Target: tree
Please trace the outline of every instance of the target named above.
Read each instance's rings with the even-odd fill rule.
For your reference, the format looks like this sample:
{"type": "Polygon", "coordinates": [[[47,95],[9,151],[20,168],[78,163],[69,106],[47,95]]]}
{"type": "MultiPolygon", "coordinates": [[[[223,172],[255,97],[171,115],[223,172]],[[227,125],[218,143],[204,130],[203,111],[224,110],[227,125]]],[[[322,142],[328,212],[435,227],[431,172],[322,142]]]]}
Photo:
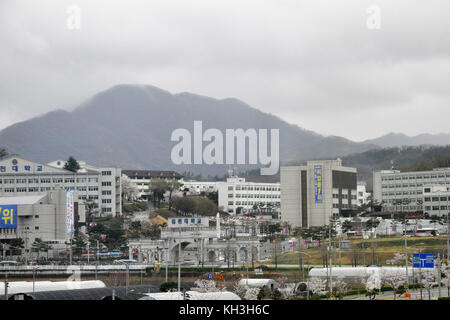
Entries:
{"type": "Polygon", "coordinates": [[[222,291],[221,289],[216,287],[216,282],[213,280],[198,280],[194,282],[195,287],[192,287],[191,290],[193,291],[205,293],[210,292],[218,292],[222,291]]]}
{"type": "Polygon", "coordinates": [[[0,148],[0,158],[4,157],[8,155],[7,149],[5,148],[0,148]]]}
{"type": "Polygon", "coordinates": [[[348,220],[345,220],[342,224],[341,228],[343,233],[347,233],[348,231],[352,231],[353,229],[353,222],[352,224],[351,220],[347,219],[348,220]]]}
{"type": "Polygon", "coordinates": [[[309,279],[308,284],[309,288],[307,289],[309,290],[315,295],[322,295],[326,293],[326,286],[327,280],[316,277],[313,277],[309,279]]]}
{"type": "Polygon", "coordinates": [[[36,251],[37,253],[37,259],[39,260],[41,251],[48,252],[49,249],[51,249],[51,246],[48,244],[42,241],[42,239],[38,238],[36,238],[32,245],[32,250],[36,251]]]}
{"type": "Polygon", "coordinates": [[[138,186],[127,176],[123,174],[122,173],[121,180],[122,194],[122,198],[126,199],[127,200],[134,200],[139,197],[139,193],[138,186]]]}
{"type": "Polygon", "coordinates": [[[396,298],[396,293],[400,286],[405,285],[406,283],[406,276],[403,272],[403,270],[393,270],[389,271],[385,270],[382,270],[382,283],[387,286],[391,287],[393,289],[394,301],[396,298]]]}
{"type": "Polygon", "coordinates": [[[427,290],[428,294],[429,300],[431,300],[431,290],[433,286],[437,284],[435,277],[433,273],[433,272],[426,270],[423,271],[422,279],[422,283],[425,289],[427,290]]]}
{"type": "Polygon", "coordinates": [[[333,282],[333,286],[334,296],[338,298],[340,300],[342,299],[347,289],[348,285],[344,280],[344,278],[342,277],[338,277],[336,281],[333,282]]]}
{"type": "MultiPolygon", "coordinates": [[[[251,288],[247,289],[243,298],[245,300],[260,300],[260,294],[261,292],[259,288],[251,288]]],[[[261,296],[263,297],[266,295],[264,294],[261,296]]]]}
{"type": "Polygon", "coordinates": [[[173,201],[173,205],[176,211],[181,214],[186,216],[192,214],[195,210],[196,204],[192,197],[175,197],[173,201]]]}
{"type": "Polygon", "coordinates": [[[365,287],[367,291],[366,295],[372,300],[374,300],[379,291],[381,287],[381,280],[379,274],[375,273],[374,273],[367,279],[365,287]]]}
{"type": "MultiPolygon", "coordinates": [[[[9,244],[10,248],[19,249],[25,248],[24,247],[24,240],[21,238],[14,238],[10,240],[9,244]]],[[[22,254],[22,250],[20,250],[20,255],[22,254]]],[[[12,250],[11,253],[12,255],[12,250]]]]}
{"type": "Polygon", "coordinates": [[[442,279],[441,280],[442,284],[444,284],[447,288],[448,292],[448,296],[450,296],[450,263],[447,263],[443,262],[441,266],[441,272],[443,275],[442,279]]]}
{"type": "Polygon", "coordinates": [[[80,168],[79,164],[75,158],[71,156],[70,156],[66,162],[64,166],[64,170],[65,169],[69,171],[74,172],[76,173],[80,168]]]}
{"type": "Polygon", "coordinates": [[[150,183],[149,188],[151,192],[151,198],[153,202],[153,206],[156,207],[157,202],[158,204],[158,208],[162,207],[161,206],[161,201],[164,200],[164,195],[168,189],[168,186],[166,181],[162,179],[153,179],[150,183]]]}
{"type": "Polygon", "coordinates": [[[368,220],[367,219],[365,226],[365,230],[370,230],[374,228],[377,228],[378,224],[379,226],[380,221],[378,219],[372,218],[368,220]]]}
{"type": "Polygon", "coordinates": [[[166,181],[166,188],[169,193],[169,210],[171,210],[172,206],[172,194],[174,190],[178,190],[179,189],[181,184],[175,179],[170,179],[172,180],[166,181]]]}
{"type": "Polygon", "coordinates": [[[99,213],[99,208],[97,202],[96,202],[92,199],[86,199],[84,202],[86,213],[86,221],[89,225],[89,223],[92,219],[92,217],[98,215],[99,213]]]}

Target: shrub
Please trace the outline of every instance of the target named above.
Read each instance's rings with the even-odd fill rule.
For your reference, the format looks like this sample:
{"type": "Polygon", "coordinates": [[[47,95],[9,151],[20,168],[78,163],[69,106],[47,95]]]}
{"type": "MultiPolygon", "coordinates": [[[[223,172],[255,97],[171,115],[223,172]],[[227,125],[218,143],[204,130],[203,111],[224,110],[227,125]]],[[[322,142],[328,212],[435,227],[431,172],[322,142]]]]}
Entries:
{"type": "Polygon", "coordinates": [[[167,292],[172,289],[178,290],[178,284],[175,282],[164,282],[166,283],[162,283],[160,287],[160,292],[167,292]]]}

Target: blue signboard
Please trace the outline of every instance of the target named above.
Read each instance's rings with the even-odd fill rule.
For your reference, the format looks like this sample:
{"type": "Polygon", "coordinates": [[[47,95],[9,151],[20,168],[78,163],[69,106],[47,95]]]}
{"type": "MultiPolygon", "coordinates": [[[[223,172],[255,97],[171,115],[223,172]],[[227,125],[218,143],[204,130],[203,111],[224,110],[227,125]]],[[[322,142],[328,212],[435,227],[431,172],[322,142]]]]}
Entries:
{"type": "Polygon", "coordinates": [[[11,229],[16,229],[17,227],[17,205],[0,205],[0,228],[11,229]]]}
{"type": "Polygon", "coordinates": [[[322,182],[322,175],[323,169],[321,165],[315,165],[314,168],[314,181],[315,199],[315,203],[322,203],[323,201],[322,182]]]}
{"type": "Polygon", "coordinates": [[[209,280],[212,280],[213,278],[213,273],[209,273],[208,276],[209,280]]]}
{"type": "Polygon", "coordinates": [[[413,267],[416,268],[434,268],[434,254],[426,253],[422,253],[420,254],[413,254],[413,267]]]}

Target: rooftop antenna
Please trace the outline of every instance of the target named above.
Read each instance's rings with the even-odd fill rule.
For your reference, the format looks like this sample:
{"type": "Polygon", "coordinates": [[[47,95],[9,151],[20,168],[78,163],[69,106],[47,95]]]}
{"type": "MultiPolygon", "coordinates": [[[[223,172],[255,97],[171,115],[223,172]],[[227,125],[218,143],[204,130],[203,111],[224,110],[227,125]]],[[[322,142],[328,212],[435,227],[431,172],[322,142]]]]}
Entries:
{"type": "Polygon", "coordinates": [[[390,161],[391,165],[391,170],[394,170],[394,160],[392,160],[390,161]]]}

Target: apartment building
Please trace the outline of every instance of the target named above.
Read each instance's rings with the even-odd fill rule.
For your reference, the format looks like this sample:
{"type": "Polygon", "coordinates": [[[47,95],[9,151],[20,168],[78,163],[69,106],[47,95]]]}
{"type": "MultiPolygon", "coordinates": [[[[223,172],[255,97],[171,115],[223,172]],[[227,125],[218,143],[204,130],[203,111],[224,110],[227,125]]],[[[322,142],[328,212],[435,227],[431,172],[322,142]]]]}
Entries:
{"type": "Polygon", "coordinates": [[[98,203],[99,209],[98,216],[110,216],[121,215],[122,211],[121,186],[121,168],[105,167],[99,168],[88,165],[83,161],[79,161],[80,169],[76,173],[64,169],[65,161],[59,160],[46,164],[37,163],[23,158],[17,155],[10,155],[0,159],[0,197],[7,196],[38,195],[61,187],[67,190],[76,190],[79,201],[92,200],[98,203]]]}

